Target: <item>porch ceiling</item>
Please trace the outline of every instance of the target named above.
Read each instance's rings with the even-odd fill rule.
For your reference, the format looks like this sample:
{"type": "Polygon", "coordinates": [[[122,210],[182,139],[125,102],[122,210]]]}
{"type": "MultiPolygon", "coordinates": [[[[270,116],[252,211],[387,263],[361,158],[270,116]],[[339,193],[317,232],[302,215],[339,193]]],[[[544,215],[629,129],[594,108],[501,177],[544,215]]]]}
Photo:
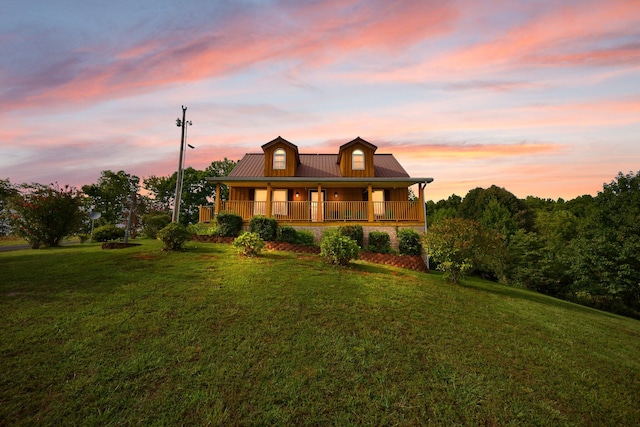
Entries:
{"type": "Polygon", "coordinates": [[[415,184],[422,183],[429,183],[433,182],[433,178],[428,177],[418,178],[412,178],[408,177],[398,178],[322,178],[318,177],[312,178],[286,177],[264,177],[247,179],[246,177],[207,177],[206,180],[211,183],[218,183],[238,187],[265,187],[269,184],[273,187],[315,187],[319,185],[325,187],[339,187],[343,188],[347,187],[354,188],[365,187],[370,184],[378,188],[387,188],[408,187],[415,184]]]}

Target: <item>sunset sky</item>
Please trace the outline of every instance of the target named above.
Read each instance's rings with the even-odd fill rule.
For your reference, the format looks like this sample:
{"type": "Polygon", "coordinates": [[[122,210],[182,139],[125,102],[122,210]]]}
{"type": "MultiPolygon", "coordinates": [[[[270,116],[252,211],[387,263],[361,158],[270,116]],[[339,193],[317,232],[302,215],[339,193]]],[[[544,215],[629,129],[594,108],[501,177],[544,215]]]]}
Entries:
{"type": "Polygon", "coordinates": [[[338,146],[359,136],[378,146],[378,153],[393,153],[411,176],[434,178],[426,197],[436,201],[454,194],[464,196],[471,188],[498,185],[523,198],[529,195],[556,199],[596,193],[619,172],[640,171],[640,1],[593,0],[559,1],[478,1],[328,0],[308,1],[26,0],[0,3],[0,177],[13,183],[32,182],[80,185],[96,182],[102,170],[122,170],[141,177],[170,175],[177,167],[181,132],[174,122],[188,106],[188,142],[197,148],[188,152],[185,165],[203,169],[216,159],[239,159],[247,152],[260,152],[260,146],[280,135],[298,146],[301,153],[337,153],[338,146]]]}

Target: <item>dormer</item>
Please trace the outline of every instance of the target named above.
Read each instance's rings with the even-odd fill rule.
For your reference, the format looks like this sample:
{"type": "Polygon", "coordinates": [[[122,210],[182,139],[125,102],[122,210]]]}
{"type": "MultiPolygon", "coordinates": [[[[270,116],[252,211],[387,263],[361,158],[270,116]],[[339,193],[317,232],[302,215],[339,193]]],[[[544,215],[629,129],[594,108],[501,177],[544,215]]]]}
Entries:
{"type": "Polygon", "coordinates": [[[343,177],[374,177],[374,154],[378,147],[358,137],[357,138],[341,146],[338,155],[338,163],[340,166],[340,170],[343,177]]]}
{"type": "Polygon", "coordinates": [[[294,177],[300,161],[297,146],[291,143],[283,138],[279,136],[277,138],[265,144],[261,147],[264,153],[264,177],[294,177]]]}

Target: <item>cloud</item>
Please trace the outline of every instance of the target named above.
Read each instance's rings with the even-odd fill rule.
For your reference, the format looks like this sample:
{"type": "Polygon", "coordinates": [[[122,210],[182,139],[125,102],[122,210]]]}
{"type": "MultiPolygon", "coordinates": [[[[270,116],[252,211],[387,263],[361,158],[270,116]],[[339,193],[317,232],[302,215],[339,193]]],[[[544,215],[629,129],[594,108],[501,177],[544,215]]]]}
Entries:
{"type": "Polygon", "coordinates": [[[377,55],[381,51],[390,54],[445,29],[455,17],[455,9],[436,2],[396,1],[397,2],[353,0],[348,2],[334,1],[299,3],[281,2],[274,12],[258,6],[249,11],[245,7],[229,11],[226,19],[213,29],[209,25],[191,29],[187,34],[159,32],[119,49],[112,47],[85,45],[63,52],[63,63],[52,63],[36,68],[55,71],[12,76],[14,90],[0,98],[0,106],[3,110],[118,98],[181,82],[195,81],[245,70],[264,61],[292,61],[309,66],[331,63],[362,51],[377,55]],[[278,26],[271,25],[267,18],[274,18],[278,26]]]}

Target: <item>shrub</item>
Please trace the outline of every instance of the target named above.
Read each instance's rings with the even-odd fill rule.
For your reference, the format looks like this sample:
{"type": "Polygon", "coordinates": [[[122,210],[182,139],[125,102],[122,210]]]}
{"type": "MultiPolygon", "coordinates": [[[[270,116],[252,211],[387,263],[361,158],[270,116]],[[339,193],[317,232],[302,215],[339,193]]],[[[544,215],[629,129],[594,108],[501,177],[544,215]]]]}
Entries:
{"type": "Polygon", "coordinates": [[[218,235],[219,231],[218,226],[214,223],[198,223],[194,224],[189,224],[188,228],[194,235],[205,236],[209,236],[218,235]]]}
{"type": "Polygon", "coordinates": [[[235,237],[239,235],[242,228],[242,217],[234,213],[223,211],[217,214],[216,219],[219,235],[225,237],[235,237]]]}
{"type": "Polygon", "coordinates": [[[390,253],[391,251],[390,237],[388,233],[384,232],[376,231],[371,231],[369,234],[369,245],[368,249],[372,252],[381,253],[390,253]]]}
{"type": "Polygon", "coordinates": [[[23,238],[35,249],[42,245],[51,247],[58,246],[63,239],[79,230],[82,224],[83,215],[81,211],[82,199],[79,191],[72,187],[67,186],[60,188],[56,183],[49,186],[38,184],[22,185],[22,190],[18,193],[13,194],[9,201],[9,212],[11,212],[11,222],[16,233],[23,238]]]}
{"type": "Polygon", "coordinates": [[[92,241],[105,242],[116,240],[124,238],[125,234],[124,228],[119,228],[112,224],[106,224],[95,229],[92,236],[92,241]]]}
{"type": "Polygon", "coordinates": [[[273,241],[276,239],[278,226],[276,219],[272,218],[268,218],[262,215],[258,215],[251,218],[249,225],[249,231],[253,232],[258,234],[262,240],[267,241],[273,241]]]}
{"type": "Polygon", "coordinates": [[[142,217],[143,225],[143,234],[149,238],[156,239],[158,231],[164,228],[171,222],[171,218],[168,214],[150,213],[151,214],[146,214],[142,217]]]}
{"type": "Polygon", "coordinates": [[[184,247],[185,242],[191,240],[192,236],[191,232],[184,225],[177,223],[171,223],[157,232],[157,239],[162,241],[165,246],[164,250],[173,251],[180,250],[184,247]]]}
{"type": "Polygon", "coordinates": [[[253,257],[254,256],[258,256],[264,248],[265,244],[263,240],[258,233],[252,232],[244,232],[238,237],[234,240],[233,245],[237,250],[240,255],[253,257]]]}
{"type": "Polygon", "coordinates": [[[420,255],[422,247],[421,242],[421,237],[419,233],[413,229],[406,228],[398,230],[397,234],[399,247],[399,251],[401,255],[420,255]]]}
{"type": "Polygon", "coordinates": [[[293,227],[289,226],[282,226],[278,228],[277,235],[277,240],[282,242],[293,243],[298,243],[298,234],[297,230],[293,227]]]}
{"type": "Polygon", "coordinates": [[[326,234],[321,243],[321,251],[320,255],[327,263],[341,265],[347,265],[353,259],[358,259],[360,249],[356,241],[347,236],[336,234],[326,234]]]}
{"type": "Polygon", "coordinates": [[[313,246],[315,243],[315,238],[314,234],[310,231],[304,230],[298,230],[297,233],[296,243],[301,245],[308,246],[313,246]]]}
{"type": "Polygon", "coordinates": [[[79,239],[81,244],[83,244],[88,240],[90,236],[88,234],[84,233],[79,233],[81,234],[77,234],[77,236],[79,239]]]}
{"type": "Polygon", "coordinates": [[[364,245],[364,236],[363,229],[361,225],[346,225],[338,228],[338,233],[344,236],[349,237],[357,243],[361,249],[364,245]]]}

